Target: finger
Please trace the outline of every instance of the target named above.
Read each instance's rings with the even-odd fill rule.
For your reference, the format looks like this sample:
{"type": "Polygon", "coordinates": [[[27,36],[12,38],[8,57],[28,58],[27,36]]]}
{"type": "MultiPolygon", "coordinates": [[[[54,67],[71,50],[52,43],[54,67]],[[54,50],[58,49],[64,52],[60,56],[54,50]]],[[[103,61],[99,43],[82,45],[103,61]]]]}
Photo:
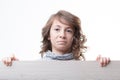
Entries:
{"type": "Polygon", "coordinates": [[[98,55],[96,59],[96,61],[100,61],[101,57],[101,55],[98,55]]]}
{"type": "Polygon", "coordinates": [[[99,54],[96,60],[100,63],[101,67],[105,66],[104,65],[104,58],[100,55],[99,54]]]}
{"type": "Polygon", "coordinates": [[[5,65],[6,63],[7,58],[3,58],[2,61],[5,65]]]}
{"type": "Polygon", "coordinates": [[[103,66],[107,66],[109,64],[110,60],[110,58],[108,58],[104,57],[103,60],[103,66]]]}
{"type": "Polygon", "coordinates": [[[103,57],[103,66],[105,66],[109,63],[108,62],[106,57],[103,57]]]}
{"type": "Polygon", "coordinates": [[[104,63],[102,56],[99,61],[101,66],[103,67],[104,63]]]}
{"type": "Polygon", "coordinates": [[[106,65],[110,63],[110,58],[107,58],[106,61],[106,65]]]}
{"type": "Polygon", "coordinates": [[[6,64],[7,66],[11,66],[12,65],[12,61],[10,57],[7,57],[6,64]]]}
{"type": "Polygon", "coordinates": [[[16,59],[15,55],[13,54],[10,56],[12,61],[16,59]]]}

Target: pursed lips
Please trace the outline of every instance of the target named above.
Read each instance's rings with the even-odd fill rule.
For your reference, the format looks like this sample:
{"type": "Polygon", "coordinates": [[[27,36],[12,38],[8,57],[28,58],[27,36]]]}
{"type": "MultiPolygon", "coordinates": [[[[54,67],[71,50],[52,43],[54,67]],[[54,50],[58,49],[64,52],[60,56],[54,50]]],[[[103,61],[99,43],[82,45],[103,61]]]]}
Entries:
{"type": "Polygon", "coordinates": [[[67,42],[65,41],[57,41],[58,44],[65,44],[67,42]]]}

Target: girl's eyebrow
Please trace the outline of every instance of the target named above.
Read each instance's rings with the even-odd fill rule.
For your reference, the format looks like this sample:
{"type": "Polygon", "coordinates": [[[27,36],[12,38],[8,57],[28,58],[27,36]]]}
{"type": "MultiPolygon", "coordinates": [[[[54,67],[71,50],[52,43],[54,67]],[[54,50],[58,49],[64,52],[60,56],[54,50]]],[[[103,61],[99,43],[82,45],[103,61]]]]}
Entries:
{"type": "MultiPolygon", "coordinates": [[[[72,27],[68,26],[67,25],[66,29],[74,29],[72,27]]],[[[60,25],[56,24],[55,27],[62,27],[60,25]]]]}
{"type": "Polygon", "coordinates": [[[72,29],[73,31],[73,28],[69,26],[65,29],[72,29]]]}
{"type": "Polygon", "coordinates": [[[73,28],[71,27],[66,27],[71,29],[73,28]]]}
{"type": "Polygon", "coordinates": [[[54,27],[62,27],[59,25],[54,25],[54,27]]]}

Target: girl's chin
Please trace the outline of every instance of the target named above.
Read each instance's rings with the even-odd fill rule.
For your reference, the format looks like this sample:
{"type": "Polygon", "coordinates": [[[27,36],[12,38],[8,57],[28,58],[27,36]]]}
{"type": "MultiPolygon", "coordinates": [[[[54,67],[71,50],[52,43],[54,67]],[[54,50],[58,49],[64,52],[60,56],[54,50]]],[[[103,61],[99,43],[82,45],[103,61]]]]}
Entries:
{"type": "Polygon", "coordinates": [[[58,50],[61,51],[66,51],[69,50],[65,47],[58,47],[58,50]]]}
{"type": "Polygon", "coordinates": [[[58,48],[59,49],[66,49],[67,47],[63,45],[59,45],[58,48]]]}

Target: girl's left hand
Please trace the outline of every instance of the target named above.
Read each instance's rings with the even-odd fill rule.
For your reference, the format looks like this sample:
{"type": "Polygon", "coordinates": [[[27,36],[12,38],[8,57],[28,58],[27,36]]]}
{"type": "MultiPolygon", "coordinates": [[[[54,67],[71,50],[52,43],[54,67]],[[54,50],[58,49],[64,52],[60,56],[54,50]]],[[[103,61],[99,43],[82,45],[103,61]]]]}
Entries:
{"type": "Polygon", "coordinates": [[[100,54],[98,57],[97,55],[96,62],[97,60],[100,64],[102,68],[103,67],[107,66],[110,62],[110,58],[108,57],[102,57],[100,54]]]}

